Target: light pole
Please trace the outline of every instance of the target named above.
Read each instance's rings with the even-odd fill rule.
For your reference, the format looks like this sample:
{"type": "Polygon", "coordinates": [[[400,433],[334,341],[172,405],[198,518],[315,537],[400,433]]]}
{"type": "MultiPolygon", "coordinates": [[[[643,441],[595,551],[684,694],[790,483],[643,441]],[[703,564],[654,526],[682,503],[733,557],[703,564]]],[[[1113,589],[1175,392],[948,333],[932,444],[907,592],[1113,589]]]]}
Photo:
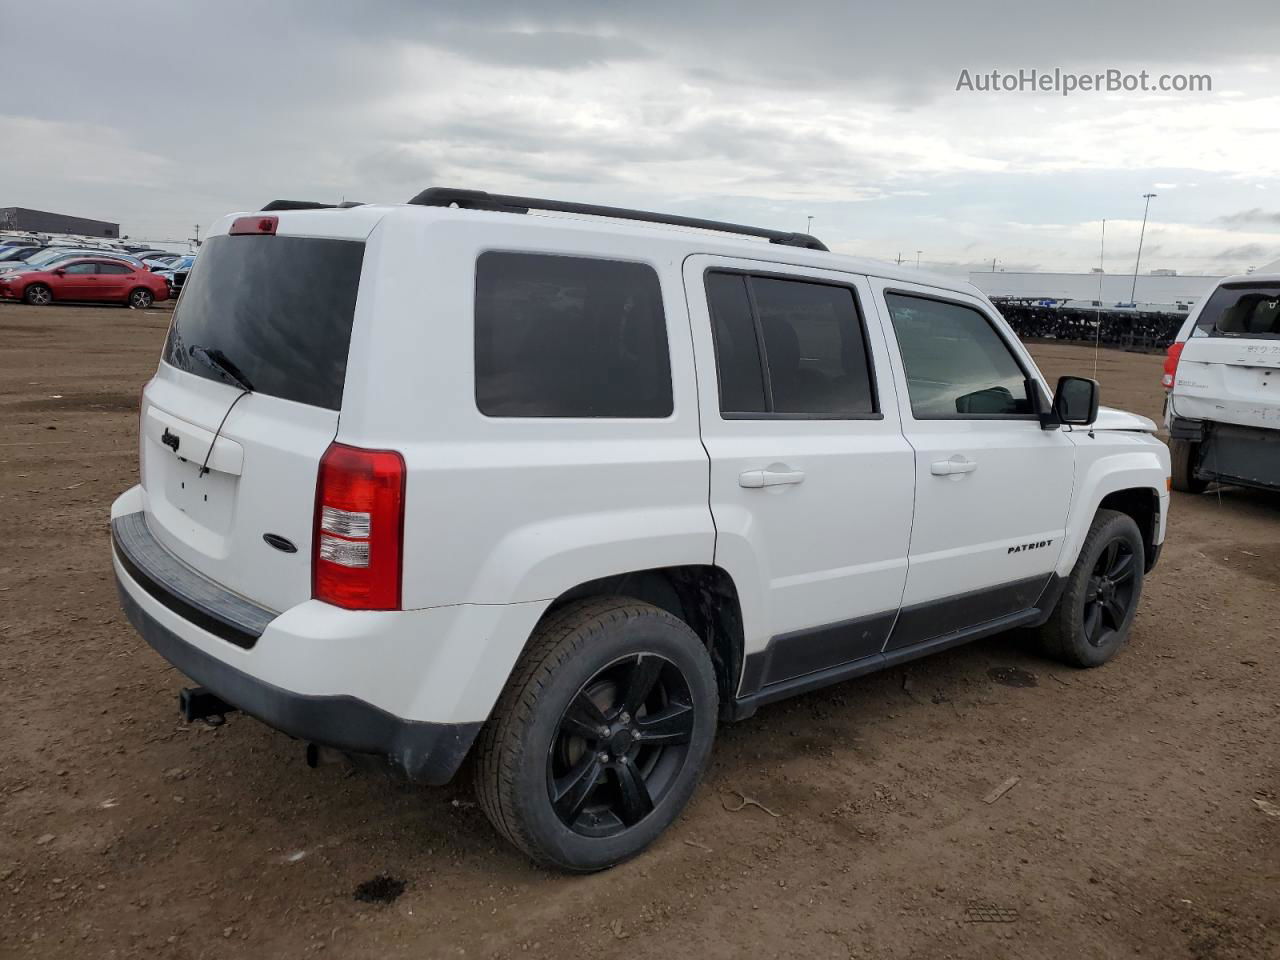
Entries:
{"type": "Polygon", "coordinates": [[[920,258],[922,251],[917,249],[917,258],[916,265],[918,269],[920,266],[920,258]]]}
{"type": "Polygon", "coordinates": [[[811,215],[807,217],[806,234],[811,233],[811,227],[814,216],[811,215]]]}
{"type": "Polygon", "coordinates": [[[1140,236],[1139,244],[1132,283],[1130,303],[1136,304],[1136,281],[1138,276],[1140,260],[1150,200],[1158,195],[1154,193],[1148,193],[1143,195],[1145,199],[1144,214],[1140,236]]]}

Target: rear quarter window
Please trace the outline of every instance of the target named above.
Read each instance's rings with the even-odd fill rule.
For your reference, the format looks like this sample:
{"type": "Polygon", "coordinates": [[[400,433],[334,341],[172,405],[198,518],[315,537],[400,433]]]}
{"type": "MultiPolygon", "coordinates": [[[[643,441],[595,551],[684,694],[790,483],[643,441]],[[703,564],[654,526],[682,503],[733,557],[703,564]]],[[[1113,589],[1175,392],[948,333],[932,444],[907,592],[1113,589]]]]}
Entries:
{"type": "Polygon", "coordinates": [[[475,396],[479,412],[492,417],[591,418],[665,418],[673,412],[669,352],[659,279],[654,269],[646,264],[580,257],[492,251],[477,259],[475,323],[475,396]]]}

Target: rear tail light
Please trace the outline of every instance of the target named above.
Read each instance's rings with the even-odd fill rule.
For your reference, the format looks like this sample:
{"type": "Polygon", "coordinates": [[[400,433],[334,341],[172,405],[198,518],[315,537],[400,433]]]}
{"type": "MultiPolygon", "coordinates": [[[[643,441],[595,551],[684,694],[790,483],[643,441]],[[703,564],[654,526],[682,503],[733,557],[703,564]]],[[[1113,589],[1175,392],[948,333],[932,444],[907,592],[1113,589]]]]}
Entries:
{"type": "Polygon", "coordinates": [[[313,598],[349,609],[370,610],[400,609],[401,604],[405,471],[404,459],[397,451],[365,450],[333,442],[321,460],[318,477],[313,544],[313,598]]]}
{"type": "Polygon", "coordinates": [[[1175,341],[1168,348],[1164,364],[1162,379],[1162,385],[1166,390],[1171,389],[1175,381],[1177,369],[1181,354],[1185,345],[1185,341],[1175,341]]]}

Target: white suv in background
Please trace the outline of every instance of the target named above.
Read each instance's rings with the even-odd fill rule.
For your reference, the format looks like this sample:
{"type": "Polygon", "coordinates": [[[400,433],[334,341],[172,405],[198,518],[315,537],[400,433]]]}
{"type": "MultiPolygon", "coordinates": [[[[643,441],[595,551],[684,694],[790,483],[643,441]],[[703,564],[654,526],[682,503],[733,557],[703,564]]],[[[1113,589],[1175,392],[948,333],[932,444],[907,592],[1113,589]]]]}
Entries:
{"type": "Polygon", "coordinates": [[[1076,666],[1101,665],[1123,644],[1165,535],[1169,457],[1148,419],[1098,407],[1095,381],[1062,377],[1054,394],[991,303],[971,285],[829,253],[814,237],[657,214],[434,188],[405,205],[332,207],[287,201],[223,220],[210,234],[178,304],[158,372],[145,388],[141,413],[141,482],[112,505],[113,560],[124,610],[148,643],[199,685],[181,693],[188,720],[238,708],[308,743],[375,757],[418,783],[445,783],[471,753],[480,802],[497,829],[537,861],[580,872],[611,866],[645,848],[682,810],[703,771],[718,723],[749,717],[759,706],[1014,627],[1040,626],[1048,651],[1076,666]]]}
{"type": "Polygon", "coordinates": [[[1167,392],[1165,415],[1170,435],[1173,487],[1179,490],[1198,494],[1212,481],[1280,490],[1280,265],[1279,261],[1255,273],[1224,278],[1187,319],[1167,354],[1163,382],[1167,392]]]}

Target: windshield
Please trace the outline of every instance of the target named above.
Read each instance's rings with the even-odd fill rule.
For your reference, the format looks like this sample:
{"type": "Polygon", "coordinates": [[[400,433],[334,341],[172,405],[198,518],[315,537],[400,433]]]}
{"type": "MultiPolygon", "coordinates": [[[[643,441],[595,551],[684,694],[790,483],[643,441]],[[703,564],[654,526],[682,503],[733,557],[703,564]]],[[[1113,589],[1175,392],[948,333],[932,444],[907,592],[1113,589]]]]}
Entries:
{"type": "Polygon", "coordinates": [[[178,369],[213,381],[222,379],[191,350],[198,347],[210,355],[225,357],[259,393],[333,410],[340,410],[356,299],[365,246],[359,241],[257,235],[213,237],[201,250],[198,269],[193,269],[184,285],[164,350],[164,360],[178,369]]]}
{"type": "Polygon", "coordinates": [[[28,259],[28,263],[34,266],[43,266],[55,260],[62,259],[70,256],[83,255],[82,251],[69,251],[64,248],[52,248],[33,255],[28,259]]]}

